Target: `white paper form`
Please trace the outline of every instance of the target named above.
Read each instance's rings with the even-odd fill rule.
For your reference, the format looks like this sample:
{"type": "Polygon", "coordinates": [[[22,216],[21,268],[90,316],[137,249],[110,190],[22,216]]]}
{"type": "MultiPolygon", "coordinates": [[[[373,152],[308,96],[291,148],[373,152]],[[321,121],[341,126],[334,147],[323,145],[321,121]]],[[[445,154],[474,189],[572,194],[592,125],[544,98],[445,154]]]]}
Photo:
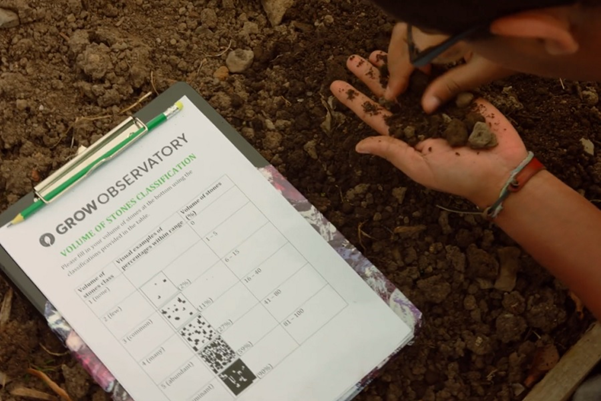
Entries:
{"type": "Polygon", "coordinates": [[[228,401],[335,400],[413,336],[410,329],[224,136],[186,97],[182,111],[59,199],[19,225],[0,229],[0,242],[46,296],[134,398],[143,401],[228,401]]]}

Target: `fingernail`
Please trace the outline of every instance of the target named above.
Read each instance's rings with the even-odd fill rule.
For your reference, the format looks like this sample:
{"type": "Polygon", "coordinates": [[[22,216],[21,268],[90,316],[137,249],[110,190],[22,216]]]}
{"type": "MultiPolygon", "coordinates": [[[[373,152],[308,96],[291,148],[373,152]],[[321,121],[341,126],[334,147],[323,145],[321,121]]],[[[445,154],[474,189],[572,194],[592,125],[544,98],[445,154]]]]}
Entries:
{"type": "Polygon", "coordinates": [[[429,112],[435,111],[441,104],[442,103],[440,99],[434,96],[428,96],[430,97],[426,97],[423,101],[423,106],[426,111],[429,112]]]}
{"type": "Polygon", "coordinates": [[[364,154],[369,154],[368,150],[365,145],[364,145],[360,143],[360,144],[357,145],[356,148],[357,153],[364,154]]]}

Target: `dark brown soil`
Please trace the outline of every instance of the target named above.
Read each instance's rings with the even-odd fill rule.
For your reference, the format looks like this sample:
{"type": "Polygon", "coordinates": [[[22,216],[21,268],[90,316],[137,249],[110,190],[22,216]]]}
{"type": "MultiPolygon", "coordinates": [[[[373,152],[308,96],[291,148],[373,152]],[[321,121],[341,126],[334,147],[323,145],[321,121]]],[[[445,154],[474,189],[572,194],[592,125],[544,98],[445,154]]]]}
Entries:
{"type": "MultiPolygon", "coordinates": [[[[334,79],[348,79],[363,89],[344,68],[347,57],[354,53],[366,56],[376,49],[386,49],[393,24],[363,1],[298,0],[278,28],[270,26],[259,3],[240,0],[159,1],[155,0],[0,0],[0,6],[18,11],[21,25],[0,32],[0,211],[5,209],[73,155],[79,146],[87,146],[142,104],[123,112],[148,92],[159,93],[177,81],[186,81],[198,91],[405,292],[424,313],[424,326],[415,344],[404,351],[358,399],[363,401],[428,400],[521,400],[524,381],[537,348],[553,343],[562,355],[579,338],[592,319],[588,314],[580,321],[566,289],[500,231],[477,217],[446,212],[437,206],[464,210],[472,207],[465,201],[423,189],[381,159],[355,154],[354,145],[372,131],[331,99],[328,87],[334,79]],[[254,50],[254,64],[243,73],[233,74],[223,69],[228,52],[237,49],[254,50]],[[516,283],[496,290],[497,278],[518,266],[516,283]]],[[[593,202],[601,199],[601,158],[584,153],[581,137],[601,146],[598,85],[519,76],[489,85],[479,91],[512,120],[528,146],[552,172],[593,202]]],[[[51,392],[25,371],[36,366],[69,391],[74,399],[102,401],[108,399],[67,356],[55,356],[63,351],[42,320],[20,295],[15,296],[9,323],[0,334],[0,370],[13,379],[0,394],[3,401],[18,400],[9,393],[19,385],[51,392]]],[[[429,121],[416,102],[403,105],[403,118],[429,121]]],[[[0,297],[6,293],[9,285],[0,281],[0,297]]],[[[417,122],[413,135],[426,135],[417,122]]]]}
{"type": "MultiPolygon", "coordinates": [[[[389,129],[389,134],[406,142],[413,146],[425,139],[432,138],[444,138],[453,147],[459,147],[468,146],[475,149],[483,149],[495,147],[498,143],[495,136],[484,122],[484,118],[473,101],[475,97],[472,93],[463,93],[458,96],[455,102],[449,102],[431,115],[426,115],[421,108],[421,99],[426,86],[437,76],[445,71],[440,69],[428,76],[418,70],[413,74],[407,92],[399,96],[395,102],[380,101],[380,104],[390,110],[394,114],[386,119],[389,129]],[[477,140],[485,136],[487,140],[477,140]]],[[[384,88],[387,83],[388,66],[385,64],[380,68],[381,78],[380,82],[384,88]]],[[[367,112],[374,112],[367,109],[374,106],[366,102],[363,109],[367,112]]]]}

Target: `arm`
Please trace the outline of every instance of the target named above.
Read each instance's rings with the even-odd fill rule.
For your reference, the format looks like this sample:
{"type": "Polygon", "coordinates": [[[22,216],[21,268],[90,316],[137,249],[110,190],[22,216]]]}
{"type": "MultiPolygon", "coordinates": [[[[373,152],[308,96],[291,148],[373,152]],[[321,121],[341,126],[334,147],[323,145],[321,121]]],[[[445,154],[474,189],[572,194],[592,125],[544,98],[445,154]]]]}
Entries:
{"type": "MultiPolygon", "coordinates": [[[[530,180],[521,191],[510,195],[504,203],[504,207],[496,221],[497,225],[524,248],[529,254],[578,295],[596,317],[601,317],[601,211],[550,173],[542,170],[530,180]]],[[[479,207],[486,207],[480,201],[479,207]]]]}
{"type": "MultiPolygon", "coordinates": [[[[332,91],[339,101],[351,109],[380,135],[364,139],[356,147],[358,153],[376,155],[385,159],[415,181],[431,189],[464,197],[483,209],[493,204],[511,173],[526,157],[527,151],[519,135],[506,118],[488,102],[480,101],[479,108],[497,137],[500,145],[490,150],[478,152],[467,148],[454,149],[443,139],[427,139],[414,148],[399,140],[388,136],[388,127],[385,121],[390,113],[345,82],[336,81],[331,86],[332,91]],[[381,109],[379,113],[368,113],[364,111],[364,102],[371,102],[373,107],[381,109]],[[351,88],[359,94],[351,99],[346,95],[351,88]]],[[[505,200],[503,208],[495,223],[516,241],[542,265],[570,288],[597,317],[601,318],[601,212],[589,202],[547,171],[541,171],[529,180],[521,191],[512,194],[505,200]]],[[[381,86],[377,70],[369,63],[356,56],[348,61],[348,68],[369,87],[377,97],[381,97],[385,89],[381,86]]]]}

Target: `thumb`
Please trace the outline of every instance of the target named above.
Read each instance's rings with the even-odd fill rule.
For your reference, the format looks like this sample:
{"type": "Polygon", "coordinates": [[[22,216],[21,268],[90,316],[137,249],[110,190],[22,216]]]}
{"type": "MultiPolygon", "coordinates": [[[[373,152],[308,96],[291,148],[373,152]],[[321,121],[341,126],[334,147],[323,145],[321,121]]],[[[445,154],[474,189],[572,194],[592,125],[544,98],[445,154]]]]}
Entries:
{"type": "Polygon", "coordinates": [[[468,63],[452,69],[439,77],[431,83],[425,92],[422,101],[422,105],[425,112],[430,113],[435,111],[443,104],[456,97],[459,93],[471,90],[481,85],[486,84],[498,79],[511,75],[513,71],[501,67],[481,57],[475,55],[468,63]]]}
{"type": "Polygon", "coordinates": [[[414,69],[410,62],[410,60],[407,43],[407,23],[398,23],[394,26],[388,49],[387,58],[389,77],[387,87],[384,94],[384,98],[390,101],[394,101],[408,86],[410,77],[414,69]]]}
{"type": "Polygon", "coordinates": [[[380,136],[367,138],[358,143],[356,147],[357,152],[363,154],[369,154],[378,156],[388,161],[408,176],[417,181],[415,175],[425,167],[425,161],[420,153],[406,143],[398,139],[387,136],[380,136]]]}

